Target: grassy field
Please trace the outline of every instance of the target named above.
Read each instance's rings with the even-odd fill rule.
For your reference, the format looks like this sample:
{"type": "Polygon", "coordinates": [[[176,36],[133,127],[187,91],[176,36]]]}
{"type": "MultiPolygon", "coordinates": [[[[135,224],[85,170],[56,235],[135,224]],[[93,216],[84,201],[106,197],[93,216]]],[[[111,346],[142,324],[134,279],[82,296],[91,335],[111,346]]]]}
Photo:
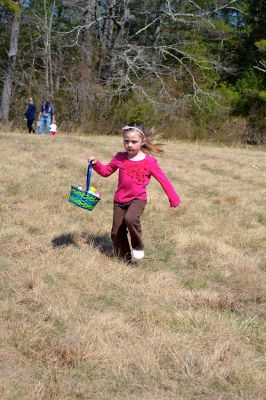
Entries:
{"type": "Polygon", "coordinates": [[[110,230],[112,219],[112,201],[117,179],[117,174],[105,179],[93,174],[93,183],[102,195],[102,200],[91,214],[67,202],[71,184],[80,185],[85,183],[88,156],[93,154],[104,162],[123,147],[120,137],[72,137],[0,133],[1,198],[0,277],[0,400],[52,399],[125,400],[203,399],[214,400],[265,399],[265,250],[265,177],[266,157],[262,149],[240,149],[183,143],[165,144],[165,154],[159,157],[160,164],[172,181],[182,199],[182,205],[176,209],[169,209],[167,198],[158,183],[152,179],[149,189],[149,199],[142,221],[147,258],[135,269],[111,256],[110,230]]]}

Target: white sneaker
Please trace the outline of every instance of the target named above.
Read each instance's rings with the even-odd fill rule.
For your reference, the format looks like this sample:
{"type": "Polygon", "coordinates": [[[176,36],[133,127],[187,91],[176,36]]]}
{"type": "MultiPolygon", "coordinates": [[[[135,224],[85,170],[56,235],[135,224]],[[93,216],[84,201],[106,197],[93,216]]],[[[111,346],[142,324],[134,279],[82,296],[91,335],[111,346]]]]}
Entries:
{"type": "Polygon", "coordinates": [[[131,253],[132,261],[136,261],[141,259],[144,258],[144,251],[142,250],[136,250],[132,249],[131,253]]]}

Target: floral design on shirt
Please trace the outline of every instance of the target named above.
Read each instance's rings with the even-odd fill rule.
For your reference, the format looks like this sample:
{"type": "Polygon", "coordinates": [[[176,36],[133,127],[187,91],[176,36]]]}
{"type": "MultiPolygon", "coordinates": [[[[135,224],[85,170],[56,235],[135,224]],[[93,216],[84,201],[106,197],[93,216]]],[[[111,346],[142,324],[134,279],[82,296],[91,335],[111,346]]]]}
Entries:
{"type": "Polygon", "coordinates": [[[125,167],[126,174],[139,183],[144,183],[145,181],[147,170],[147,162],[145,159],[142,161],[131,161],[127,159],[123,163],[124,169],[125,167]]]}

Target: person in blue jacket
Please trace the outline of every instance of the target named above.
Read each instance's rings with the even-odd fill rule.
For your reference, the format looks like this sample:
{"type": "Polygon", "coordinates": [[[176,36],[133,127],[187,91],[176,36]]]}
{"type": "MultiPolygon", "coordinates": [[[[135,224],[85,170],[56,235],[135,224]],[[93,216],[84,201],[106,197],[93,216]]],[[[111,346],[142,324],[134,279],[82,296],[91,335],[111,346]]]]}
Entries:
{"type": "Polygon", "coordinates": [[[50,126],[52,123],[56,124],[55,117],[55,109],[54,107],[49,100],[46,99],[42,104],[40,110],[38,118],[38,134],[42,134],[43,129],[45,124],[45,128],[46,134],[49,134],[50,130],[50,126]]]}
{"type": "Polygon", "coordinates": [[[33,103],[33,99],[31,98],[29,98],[29,103],[27,107],[27,110],[25,114],[25,117],[27,121],[27,125],[29,132],[34,134],[35,132],[33,125],[34,124],[36,108],[35,104],[33,103]]]}

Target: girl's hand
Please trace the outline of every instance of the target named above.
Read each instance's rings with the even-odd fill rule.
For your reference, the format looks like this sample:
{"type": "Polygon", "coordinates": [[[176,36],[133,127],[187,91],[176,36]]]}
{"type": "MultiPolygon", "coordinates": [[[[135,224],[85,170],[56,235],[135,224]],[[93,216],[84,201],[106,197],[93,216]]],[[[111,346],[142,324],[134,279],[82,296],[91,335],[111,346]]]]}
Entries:
{"type": "Polygon", "coordinates": [[[95,156],[90,156],[88,160],[89,163],[92,162],[92,164],[96,164],[97,161],[95,156]]]}

